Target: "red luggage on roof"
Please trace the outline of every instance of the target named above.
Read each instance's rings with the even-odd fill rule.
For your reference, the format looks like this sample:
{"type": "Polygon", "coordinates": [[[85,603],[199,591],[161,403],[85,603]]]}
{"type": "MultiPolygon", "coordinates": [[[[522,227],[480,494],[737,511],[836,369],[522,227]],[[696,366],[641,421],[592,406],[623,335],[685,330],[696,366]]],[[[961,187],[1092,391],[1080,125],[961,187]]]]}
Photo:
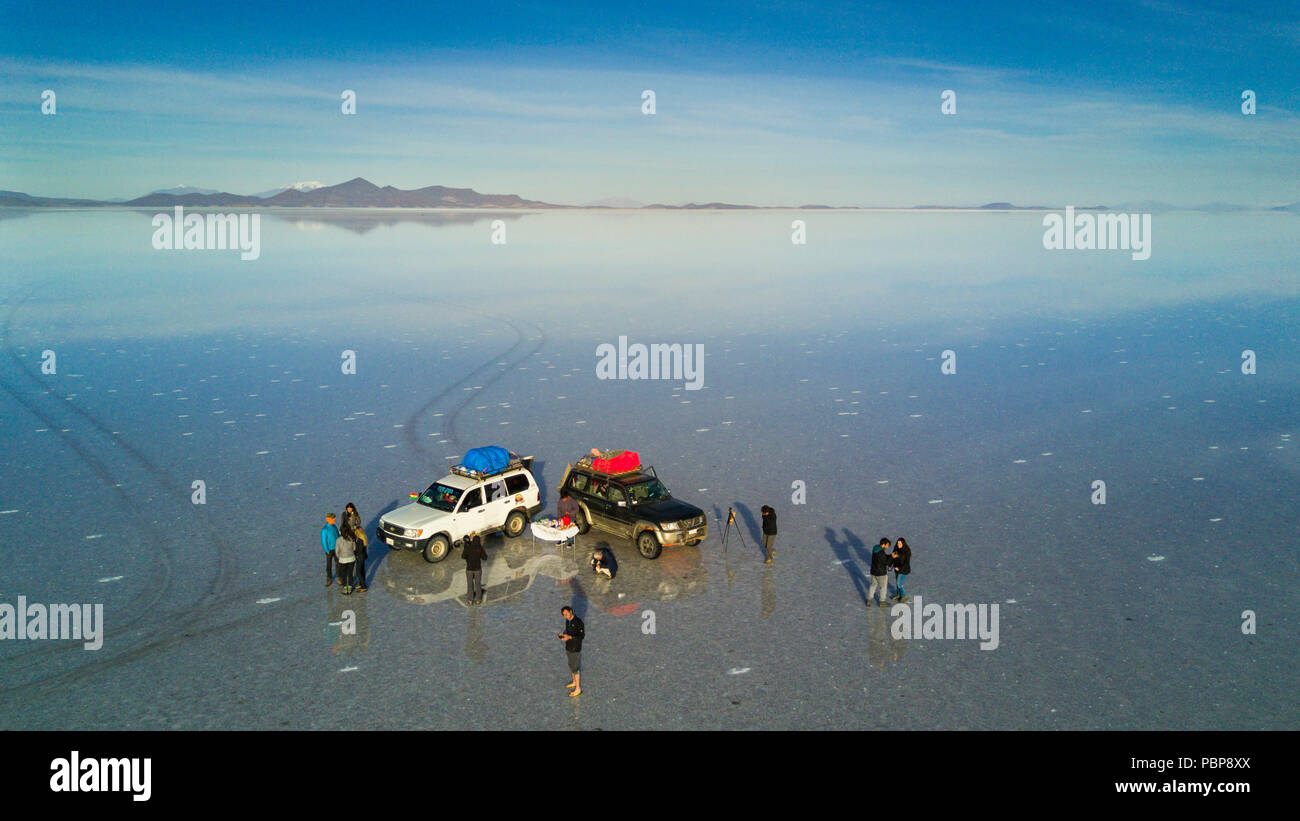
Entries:
{"type": "Polygon", "coordinates": [[[592,460],[592,468],[597,471],[607,473],[615,474],[633,471],[640,467],[639,454],[633,451],[624,451],[609,458],[597,458],[592,460]]]}

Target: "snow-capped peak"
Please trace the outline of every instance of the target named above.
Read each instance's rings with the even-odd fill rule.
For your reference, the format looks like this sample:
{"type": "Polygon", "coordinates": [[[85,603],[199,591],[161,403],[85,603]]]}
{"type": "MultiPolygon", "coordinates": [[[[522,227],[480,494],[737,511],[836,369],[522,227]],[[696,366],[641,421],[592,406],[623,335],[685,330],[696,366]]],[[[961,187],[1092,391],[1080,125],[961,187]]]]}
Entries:
{"type": "Polygon", "coordinates": [[[301,181],[296,182],[266,191],[261,192],[255,195],[260,198],[269,198],[286,191],[293,190],[301,192],[309,191],[325,187],[325,184],[315,181],[301,181]]]}

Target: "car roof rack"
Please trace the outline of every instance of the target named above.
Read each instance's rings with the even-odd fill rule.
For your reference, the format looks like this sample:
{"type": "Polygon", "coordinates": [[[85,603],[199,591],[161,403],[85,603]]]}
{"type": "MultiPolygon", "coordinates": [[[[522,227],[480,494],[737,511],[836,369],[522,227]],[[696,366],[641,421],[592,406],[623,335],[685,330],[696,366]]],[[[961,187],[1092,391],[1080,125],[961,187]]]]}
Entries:
{"type": "Polygon", "coordinates": [[[522,468],[531,471],[531,467],[534,457],[521,457],[509,451],[509,460],[507,464],[498,470],[492,471],[480,471],[468,468],[459,463],[451,466],[450,471],[453,475],[476,480],[480,480],[503,474],[510,471],[522,468]]]}

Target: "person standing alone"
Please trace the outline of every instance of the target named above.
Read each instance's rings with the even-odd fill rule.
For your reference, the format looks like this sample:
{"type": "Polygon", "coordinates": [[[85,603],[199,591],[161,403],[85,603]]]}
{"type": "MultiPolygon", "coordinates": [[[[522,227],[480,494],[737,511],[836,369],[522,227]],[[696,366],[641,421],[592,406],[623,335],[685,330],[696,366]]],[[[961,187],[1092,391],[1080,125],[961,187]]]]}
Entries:
{"type": "Polygon", "coordinates": [[[870,607],[879,589],[878,606],[884,607],[888,596],[888,571],[892,564],[891,555],[887,550],[890,543],[889,538],[882,538],[879,543],[873,547],[871,558],[871,579],[867,599],[867,606],[870,607]]]}
{"type": "Polygon", "coordinates": [[[326,587],[332,586],[335,569],[335,552],[339,531],[335,524],[335,515],[331,512],[326,515],[326,523],[322,528],[320,536],[323,549],[325,553],[326,567],[326,587]]]}
{"type": "Polygon", "coordinates": [[[764,504],[761,508],[763,541],[765,553],[765,564],[769,565],[773,564],[774,550],[774,543],[777,532],[776,515],[774,509],[764,504]]]}
{"type": "Polygon", "coordinates": [[[481,538],[475,531],[471,531],[464,539],[462,551],[463,558],[466,563],[466,571],[467,597],[469,605],[481,605],[483,601],[482,574],[482,560],[486,557],[481,538]]]}
{"type": "Polygon", "coordinates": [[[582,642],[585,635],[585,627],[581,619],[577,617],[571,607],[565,606],[561,611],[566,621],[564,631],[557,637],[564,642],[569,669],[572,675],[572,682],[566,685],[566,689],[570,689],[569,697],[575,697],[581,694],[580,676],[581,668],[581,654],[582,642]]]}

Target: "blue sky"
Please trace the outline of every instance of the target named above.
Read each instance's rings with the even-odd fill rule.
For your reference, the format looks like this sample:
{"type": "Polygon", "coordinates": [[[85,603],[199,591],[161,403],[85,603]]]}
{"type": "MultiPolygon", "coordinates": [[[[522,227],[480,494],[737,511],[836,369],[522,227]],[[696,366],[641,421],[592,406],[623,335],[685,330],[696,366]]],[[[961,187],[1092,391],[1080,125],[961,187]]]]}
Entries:
{"type": "Polygon", "coordinates": [[[335,5],[328,3],[123,4],[120,9],[6,0],[0,51],[0,188],[52,196],[122,197],[181,183],[249,193],[304,179],[335,183],[357,176],[406,188],[439,183],[571,204],[619,196],[647,202],[726,201],[762,204],[843,204],[1116,203],[1155,199],[1186,205],[1215,200],[1265,205],[1300,200],[1300,5],[1134,2],[986,4],[654,3],[643,8],[606,3],[335,5]],[[1258,114],[1247,118],[1239,112],[1243,88],[1257,93],[1258,114]],[[58,93],[58,115],[39,114],[41,90],[58,93]],[[940,92],[957,91],[957,116],[940,115],[940,92]],[[339,93],[356,90],[358,114],[341,115],[339,93]],[[657,93],[656,115],[639,111],[644,88],[657,93]]]}

